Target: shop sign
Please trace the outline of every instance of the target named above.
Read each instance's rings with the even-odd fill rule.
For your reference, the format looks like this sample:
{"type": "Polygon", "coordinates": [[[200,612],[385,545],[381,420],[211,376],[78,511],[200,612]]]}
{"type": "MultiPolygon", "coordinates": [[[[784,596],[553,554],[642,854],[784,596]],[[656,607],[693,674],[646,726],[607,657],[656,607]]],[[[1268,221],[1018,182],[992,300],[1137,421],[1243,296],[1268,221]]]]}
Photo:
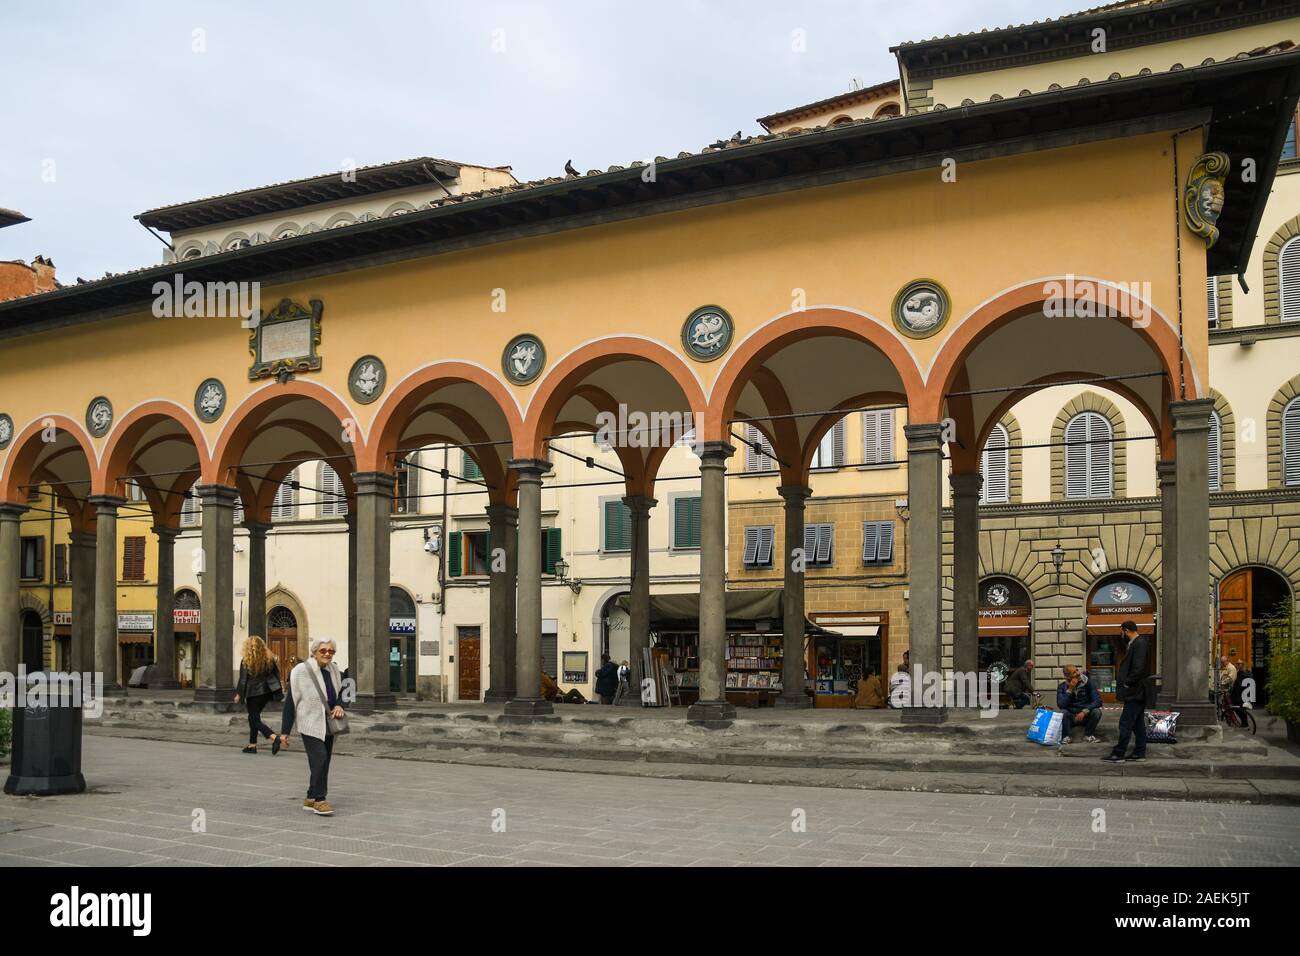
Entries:
{"type": "Polygon", "coordinates": [[[154,625],[154,615],[150,613],[119,613],[117,617],[117,630],[125,632],[152,632],[154,625]]]}
{"type": "Polygon", "coordinates": [[[69,611],[54,611],[54,624],[57,626],[72,626],[72,613],[69,611]]]}
{"type": "Polygon", "coordinates": [[[413,617],[390,617],[390,634],[416,634],[416,619],[413,617]]]}
{"type": "Polygon", "coordinates": [[[198,625],[200,622],[201,613],[200,609],[184,608],[178,608],[173,610],[173,624],[198,625]]]}
{"type": "Polygon", "coordinates": [[[1027,608],[1012,608],[980,609],[977,614],[981,618],[996,618],[1025,616],[1029,613],[1027,608]]]}

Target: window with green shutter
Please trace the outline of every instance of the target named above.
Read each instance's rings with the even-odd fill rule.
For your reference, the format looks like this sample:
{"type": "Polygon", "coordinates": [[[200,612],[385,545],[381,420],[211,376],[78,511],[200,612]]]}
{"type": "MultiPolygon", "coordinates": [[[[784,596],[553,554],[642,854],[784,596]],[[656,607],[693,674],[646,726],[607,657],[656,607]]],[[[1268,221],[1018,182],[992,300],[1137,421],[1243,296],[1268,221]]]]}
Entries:
{"type": "Polygon", "coordinates": [[[607,553],[631,551],[631,511],[621,499],[613,498],[602,501],[603,515],[603,527],[602,550],[607,553]]]}
{"type": "Polygon", "coordinates": [[[561,546],[562,536],[560,528],[544,528],[542,540],[543,552],[542,559],[543,573],[554,575],[556,562],[561,558],[562,554],[561,546]]]}
{"type": "Polygon", "coordinates": [[[446,553],[448,565],[448,576],[453,577],[459,577],[462,573],[462,532],[451,532],[448,536],[447,549],[446,553]]]}
{"type": "Polygon", "coordinates": [[[467,479],[478,481],[483,480],[483,474],[478,464],[467,450],[463,454],[462,476],[467,479]]]}
{"type": "Polygon", "coordinates": [[[677,549],[688,549],[699,548],[701,539],[700,496],[682,496],[673,497],[673,535],[672,548],[677,549]]]}

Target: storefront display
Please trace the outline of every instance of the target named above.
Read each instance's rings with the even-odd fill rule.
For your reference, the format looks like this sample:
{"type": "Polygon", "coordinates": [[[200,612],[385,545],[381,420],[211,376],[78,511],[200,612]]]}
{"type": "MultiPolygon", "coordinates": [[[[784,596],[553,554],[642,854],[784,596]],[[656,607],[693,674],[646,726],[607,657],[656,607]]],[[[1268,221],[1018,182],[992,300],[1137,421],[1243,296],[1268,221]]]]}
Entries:
{"type": "Polygon", "coordinates": [[[1125,648],[1125,641],[1121,633],[1121,624],[1130,619],[1137,625],[1139,633],[1149,635],[1151,639],[1151,673],[1159,673],[1159,655],[1156,634],[1156,607],[1153,595],[1145,584],[1131,577],[1110,578],[1097,586],[1089,597],[1087,607],[1086,668],[1091,681],[1095,684],[1106,702],[1115,702],[1117,669],[1125,648]]]}
{"type": "Polygon", "coordinates": [[[888,615],[884,612],[817,612],[811,616],[816,625],[824,630],[807,643],[807,670],[813,677],[815,705],[820,708],[851,708],[857,694],[858,683],[869,667],[887,681],[885,674],[888,615]]]}
{"type": "Polygon", "coordinates": [[[1026,590],[1019,582],[1007,577],[993,577],[981,581],[979,587],[977,667],[980,672],[990,672],[999,676],[1000,680],[1032,656],[1032,615],[1031,600],[1026,590]]]}

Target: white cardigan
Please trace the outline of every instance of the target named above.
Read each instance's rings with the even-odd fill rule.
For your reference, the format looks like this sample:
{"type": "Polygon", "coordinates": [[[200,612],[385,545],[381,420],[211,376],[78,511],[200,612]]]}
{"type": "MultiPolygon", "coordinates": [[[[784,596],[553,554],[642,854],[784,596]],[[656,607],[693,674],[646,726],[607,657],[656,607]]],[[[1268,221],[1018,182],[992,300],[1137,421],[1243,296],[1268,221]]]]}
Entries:
{"type": "MultiPolygon", "coordinates": [[[[326,709],[309,667],[319,667],[315,660],[310,658],[297,664],[289,674],[289,691],[293,700],[295,729],[303,735],[323,740],[327,737],[326,709]]],[[[340,672],[335,662],[329,662],[328,669],[336,696],[336,703],[341,702],[342,680],[340,672]]],[[[321,676],[321,687],[324,688],[324,680],[321,676]]]]}

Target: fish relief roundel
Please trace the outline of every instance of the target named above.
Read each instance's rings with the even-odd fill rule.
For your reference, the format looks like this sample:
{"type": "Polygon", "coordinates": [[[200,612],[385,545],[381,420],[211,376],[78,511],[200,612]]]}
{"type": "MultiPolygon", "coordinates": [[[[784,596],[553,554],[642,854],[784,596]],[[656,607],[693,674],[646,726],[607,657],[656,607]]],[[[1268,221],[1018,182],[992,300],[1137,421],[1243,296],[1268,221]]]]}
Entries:
{"type": "Polygon", "coordinates": [[[687,318],[682,331],[682,342],[684,350],[694,359],[705,362],[715,359],[724,353],[729,347],[732,341],[734,330],[733,320],[725,310],[717,306],[709,305],[696,310],[687,318]]]}

